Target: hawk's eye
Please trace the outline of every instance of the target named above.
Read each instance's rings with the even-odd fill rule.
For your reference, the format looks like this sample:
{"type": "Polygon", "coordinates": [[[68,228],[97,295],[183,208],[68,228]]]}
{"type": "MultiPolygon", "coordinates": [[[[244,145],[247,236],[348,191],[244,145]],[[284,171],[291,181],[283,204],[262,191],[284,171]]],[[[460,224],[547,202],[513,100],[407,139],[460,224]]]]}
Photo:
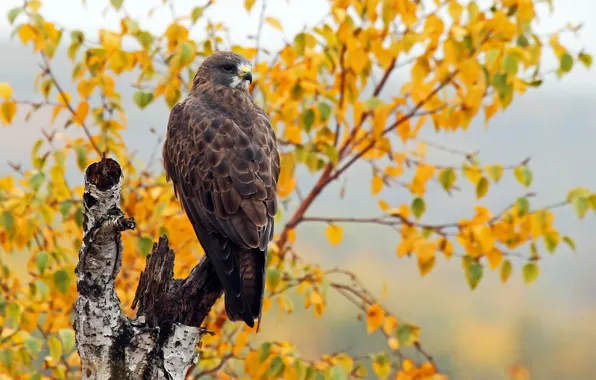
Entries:
{"type": "Polygon", "coordinates": [[[226,64],[222,66],[222,68],[225,72],[230,73],[234,71],[235,67],[234,65],[226,64]]]}

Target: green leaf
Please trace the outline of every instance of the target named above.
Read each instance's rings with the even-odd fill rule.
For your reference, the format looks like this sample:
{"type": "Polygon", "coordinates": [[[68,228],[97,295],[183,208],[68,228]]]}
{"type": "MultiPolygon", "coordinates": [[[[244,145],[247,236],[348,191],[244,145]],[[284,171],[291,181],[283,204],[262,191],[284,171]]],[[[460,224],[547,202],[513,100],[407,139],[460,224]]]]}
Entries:
{"type": "Polygon", "coordinates": [[[493,181],[493,182],[498,183],[503,174],[504,170],[503,166],[498,164],[490,164],[485,166],[485,170],[487,174],[493,181]]]}
{"type": "Polygon", "coordinates": [[[47,300],[49,294],[49,290],[48,287],[44,281],[40,280],[39,280],[34,283],[38,293],[41,295],[41,299],[45,301],[46,300],[47,300]]]}
{"type": "Polygon", "coordinates": [[[34,191],[38,191],[41,187],[44,182],[46,177],[44,173],[43,172],[39,172],[30,177],[29,182],[31,186],[34,191]]]}
{"type": "Polygon", "coordinates": [[[510,261],[511,260],[504,260],[502,264],[500,270],[500,278],[503,283],[507,282],[512,272],[512,265],[510,261]]]}
{"type": "Polygon", "coordinates": [[[417,329],[410,325],[406,323],[401,323],[397,328],[396,335],[400,345],[405,346],[410,346],[415,342],[417,337],[416,332],[417,329]]]}
{"type": "Polygon", "coordinates": [[[324,123],[328,121],[330,117],[332,109],[330,105],[329,104],[324,102],[320,102],[318,105],[319,114],[320,118],[320,121],[324,123]]]}
{"type": "Polygon", "coordinates": [[[272,359],[268,372],[268,373],[271,377],[276,378],[280,376],[283,372],[285,368],[285,363],[284,365],[282,358],[279,356],[277,356],[272,359]]]}
{"type": "Polygon", "coordinates": [[[332,145],[327,145],[326,148],[326,152],[328,159],[329,157],[330,162],[334,164],[335,165],[337,164],[339,160],[339,156],[338,151],[336,147],[332,145]]]}
{"type": "Polygon", "coordinates": [[[584,187],[578,187],[571,189],[568,193],[566,200],[571,203],[576,198],[580,197],[587,198],[591,196],[592,192],[588,189],[584,187]]]}
{"type": "Polygon", "coordinates": [[[49,256],[48,252],[44,251],[40,251],[36,256],[36,266],[39,272],[39,274],[43,275],[49,261],[49,256]]]}
{"type": "Polygon", "coordinates": [[[144,236],[139,238],[139,240],[138,244],[140,253],[144,256],[146,256],[150,253],[152,249],[153,243],[152,239],[144,236]]]}
{"type": "Polygon", "coordinates": [[[271,343],[270,342],[266,342],[262,344],[259,350],[259,360],[262,364],[269,356],[271,347],[271,343]]]}
{"type": "Polygon", "coordinates": [[[60,204],[59,208],[60,210],[60,214],[64,217],[66,217],[70,211],[70,210],[74,204],[73,202],[69,201],[61,201],[60,204]]]}
{"type": "Polygon", "coordinates": [[[411,208],[413,213],[416,218],[417,219],[418,219],[422,216],[425,211],[426,207],[424,200],[421,198],[417,197],[412,201],[411,208]]]}
{"type": "Polygon", "coordinates": [[[141,31],[135,36],[138,42],[147,50],[149,50],[151,46],[153,41],[153,37],[152,34],[146,31],[141,31]]]}
{"type": "Polygon", "coordinates": [[[583,197],[575,197],[571,202],[577,214],[580,219],[584,219],[583,218],[589,209],[590,205],[590,204],[587,198],[583,197]]]}
{"type": "Polygon", "coordinates": [[[7,15],[10,24],[11,26],[14,22],[16,18],[22,12],[23,8],[21,7],[15,7],[10,10],[7,15]]]}
{"type": "Polygon", "coordinates": [[[543,81],[544,80],[538,79],[537,80],[533,80],[529,82],[525,82],[528,86],[533,87],[538,87],[542,85],[543,81]]]}
{"type": "Polygon", "coordinates": [[[305,33],[302,32],[297,34],[294,38],[294,43],[296,52],[300,55],[304,55],[305,48],[306,42],[306,38],[305,33]]]}
{"type": "Polygon", "coordinates": [[[346,380],[349,378],[348,375],[342,366],[338,365],[334,365],[336,366],[331,367],[329,371],[329,378],[332,380],[346,380]]]}
{"type": "Polygon", "coordinates": [[[4,368],[5,368],[10,372],[12,371],[14,363],[13,352],[11,349],[7,348],[6,349],[0,350],[0,363],[2,363],[4,368]]]}
{"type": "Polygon", "coordinates": [[[0,219],[0,225],[4,226],[5,230],[9,231],[13,231],[15,226],[15,219],[12,214],[8,211],[4,211],[1,216],[0,219]]]}
{"type": "Polygon", "coordinates": [[[83,171],[87,168],[87,153],[85,147],[81,145],[76,145],[75,148],[76,158],[78,168],[83,171]]]}
{"type": "Polygon", "coordinates": [[[82,207],[78,207],[75,213],[74,218],[75,216],[75,221],[78,227],[82,227],[84,220],[84,216],[83,209],[82,207]]]}
{"type": "Polygon", "coordinates": [[[494,65],[500,53],[500,50],[498,49],[490,49],[486,54],[486,58],[487,66],[490,67],[494,65]]]}
{"type": "Polygon", "coordinates": [[[579,53],[578,58],[586,68],[590,68],[592,64],[592,56],[589,54],[585,53],[581,52],[583,53],[579,53]]]}
{"type": "Polygon", "coordinates": [[[384,104],[384,102],[378,98],[376,97],[372,97],[368,99],[367,99],[364,104],[366,109],[369,110],[373,110],[384,104]]]}
{"type": "Polygon", "coordinates": [[[487,193],[489,186],[489,181],[485,178],[487,177],[482,177],[478,182],[476,188],[476,193],[477,199],[481,199],[487,193]]]}
{"type": "Polygon", "coordinates": [[[524,281],[526,284],[530,284],[534,282],[538,276],[540,271],[538,265],[534,262],[530,262],[526,264],[523,266],[522,271],[524,281]]]}
{"type": "Polygon", "coordinates": [[[522,35],[519,36],[516,43],[517,43],[517,45],[523,48],[527,47],[529,44],[529,42],[526,36],[522,34],[522,35]]]}
{"type": "Polygon", "coordinates": [[[69,273],[62,269],[57,271],[56,271],[53,276],[54,283],[56,287],[60,293],[65,294],[67,293],[71,282],[71,277],[69,273]]]}
{"type": "Polygon", "coordinates": [[[123,3],[123,0],[111,0],[111,3],[116,10],[120,10],[121,7],[123,3]]]}
{"type": "Polygon", "coordinates": [[[544,234],[544,243],[547,250],[552,254],[555,250],[559,243],[559,235],[557,232],[549,231],[544,234]]]}
{"type": "Polygon", "coordinates": [[[507,54],[504,56],[503,63],[503,67],[506,73],[511,76],[515,76],[517,74],[518,68],[519,63],[517,58],[513,55],[511,54],[507,54]]]}
{"type": "Polygon", "coordinates": [[[455,171],[451,168],[445,168],[440,171],[438,175],[438,180],[439,182],[446,191],[449,191],[455,182],[456,180],[456,175],[455,171]]]}
{"type": "Polygon", "coordinates": [[[573,57],[567,53],[565,53],[561,55],[560,60],[560,70],[563,72],[568,72],[572,69],[573,65],[573,57]]]}
{"type": "Polygon", "coordinates": [[[41,339],[31,336],[30,336],[25,343],[25,346],[27,350],[31,355],[34,359],[35,358],[41,353],[43,346],[43,342],[41,339]]]}
{"type": "Polygon", "coordinates": [[[181,43],[180,46],[180,61],[183,65],[193,59],[193,49],[189,42],[184,41],[186,42],[181,43]]]}
{"type": "Polygon", "coordinates": [[[574,241],[571,237],[567,236],[564,236],[562,239],[562,241],[568,245],[573,252],[577,251],[576,250],[576,246],[574,241]]]}
{"type": "Polygon", "coordinates": [[[192,11],[191,16],[192,22],[195,23],[201,17],[203,13],[204,7],[195,7],[192,11]]]}
{"type": "Polygon", "coordinates": [[[528,167],[526,165],[515,168],[514,173],[515,178],[517,179],[519,183],[523,185],[524,187],[528,187],[531,185],[532,181],[532,173],[528,167]]]}
{"type": "Polygon", "coordinates": [[[60,341],[56,337],[52,336],[51,335],[48,339],[48,344],[50,355],[51,356],[54,363],[55,363],[59,361],[61,356],[62,356],[62,345],[60,341]]]}
{"type": "Polygon", "coordinates": [[[518,211],[518,216],[524,216],[528,214],[530,207],[530,205],[529,200],[525,197],[518,197],[515,203],[518,211]]]}
{"type": "Polygon", "coordinates": [[[315,119],[315,115],[313,110],[310,108],[306,110],[305,110],[302,115],[302,123],[304,124],[306,132],[310,132],[310,131],[315,119]]]}
{"type": "Polygon", "coordinates": [[[469,285],[472,290],[476,288],[480,281],[483,275],[483,269],[482,265],[472,258],[466,255],[463,259],[464,263],[464,267],[466,270],[466,278],[469,285]]]}
{"type": "Polygon", "coordinates": [[[58,331],[58,335],[62,344],[65,353],[70,353],[70,351],[74,349],[75,345],[75,335],[74,330],[70,329],[61,329],[58,331]]]}
{"type": "Polygon", "coordinates": [[[588,201],[591,207],[595,212],[596,210],[596,194],[592,194],[592,195],[588,197],[588,201]]]}
{"type": "Polygon", "coordinates": [[[4,312],[4,315],[6,319],[6,325],[16,330],[19,326],[21,317],[20,314],[20,307],[16,303],[12,303],[7,305],[6,308],[4,312]]]}
{"type": "Polygon", "coordinates": [[[267,271],[267,284],[271,291],[275,291],[281,280],[281,274],[280,270],[275,268],[272,268],[267,271]]]}
{"type": "Polygon", "coordinates": [[[153,93],[140,90],[137,90],[133,95],[133,100],[137,106],[141,109],[143,109],[152,101],[154,97],[153,93]]]}

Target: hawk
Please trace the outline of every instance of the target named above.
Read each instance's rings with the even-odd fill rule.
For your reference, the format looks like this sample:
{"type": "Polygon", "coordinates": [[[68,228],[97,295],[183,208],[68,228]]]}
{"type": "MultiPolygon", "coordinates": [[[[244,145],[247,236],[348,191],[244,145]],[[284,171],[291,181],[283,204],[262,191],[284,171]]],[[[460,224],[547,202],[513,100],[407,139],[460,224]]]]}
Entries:
{"type": "Polygon", "coordinates": [[[258,319],[257,330],[260,324],[265,278],[266,249],[273,235],[277,203],[276,193],[280,167],[280,161],[275,134],[267,114],[253,101],[247,87],[252,83],[251,64],[242,56],[232,52],[218,52],[205,59],[197,71],[189,95],[173,107],[170,113],[163,150],[163,159],[167,180],[172,180],[175,194],[180,200],[185,213],[194,227],[195,234],[212,264],[224,288],[226,314],[231,321],[243,321],[252,328],[258,319]]]}

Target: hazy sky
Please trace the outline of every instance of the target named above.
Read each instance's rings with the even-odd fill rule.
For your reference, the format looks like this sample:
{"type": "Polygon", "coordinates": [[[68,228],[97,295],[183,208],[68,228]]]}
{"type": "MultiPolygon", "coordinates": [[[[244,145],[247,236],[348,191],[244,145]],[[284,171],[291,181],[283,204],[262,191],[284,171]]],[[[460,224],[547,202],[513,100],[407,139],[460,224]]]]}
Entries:
{"type": "MultiPolygon", "coordinates": [[[[495,354],[496,364],[475,355],[515,329],[520,319],[528,316],[540,320],[544,328],[559,331],[560,339],[583,336],[584,350],[596,351],[596,340],[586,316],[596,316],[596,284],[593,273],[596,263],[596,236],[594,232],[594,213],[579,223],[571,210],[557,211],[558,226],[575,237],[580,252],[575,255],[566,250],[541,261],[542,275],[532,287],[522,286],[518,262],[511,284],[499,285],[497,273],[488,273],[476,291],[469,292],[458,261],[447,263],[441,258],[435,270],[425,278],[418,277],[415,260],[397,260],[394,253],[397,237],[391,230],[378,227],[346,226],[346,238],[338,248],[329,248],[320,225],[306,226],[297,231],[303,255],[329,265],[339,263],[364,275],[374,291],[380,291],[383,280],[389,280],[391,298],[388,302],[399,315],[422,325],[425,339],[438,356],[464,357],[480,366],[479,371],[506,365],[516,358],[517,352],[509,350],[495,354]],[[489,325],[494,335],[478,336],[476,327],[489,325]],[[482,349],[475,353],[465,352],[470,341],[482,349]]],[[[429,140],[467,151],[479,151],[482,162],[516,163],[531,155],[534,178],[533,189],[539,193],[535,205],[549,204],[563,199],[570,188],[579,185],[596,189],[596,149],[596,73],[577,65],[572,73],[559,82],[553,77],[542,87],[516,99],[511,107],[492,121],[487,131],[478,120],[467,133],[436,134],[429,129],[423,133],[429,140]]],[[[0,80],[13,84],[16,97],[34,99],[33,82],[39,60],[30,50],[8,41],[10,29],[4,14],[21,0],[0,0],[0,80]]],[[[348,173],[348,190],[344,201],[337,198],[337,184],[327,189],[312,209],[311,215],[377,215],[376,199],[370,198],[368,182],[361,179],[371,176],[369,167],[359,166],[348,173]]],[[[596,54],[596,2],[592,0],[554,0],[556,15],[541,14],[540,29],[546,31],[558,28],[568,23],[586,23],[578,38],[568,36],[562,41],[572,48],[584,48],[596,54]]],[[[94,34],[100,27],[115,27],[119,21],[113,12],[101,15],[107,1],[87,0],[87,9],[83,9],[79,0],[44,0],[41,12],[49,19],[69,29],[79,28],[94,34]]],[[[125,136],[131,149],[139,151],[139,158],[146,160],[156,140],[147,130],[152,126],[163,134],[169,111],[161,101],[142,112],[132,105],[130,88],[124,79],[118,86],[122,92],[129,123],[125,136]]],[[[278,17],[284,26],[284,34],[268,29],[264,36],[264,45],[273,49],[281,45],[284,35],[289,38],[307,24],[313,24],[326,14],[327,2],[320,0],[269,1],[267,14],[278,17]]],[[[9,174],[7,159],[29,165],[29,151],[41,128],[47,128],[47,116],[40,115],[25,123],[22,112],[12,126],[0,129],[0,175],[9,174]]],[[[246,42],[246,35],[256,32],[259,2],[249,17],[242,9],[243,0],[220,0],[208,13],[210,18],[231,25],[231,37],[235,43],[246,42]]],[[[463,192],[450,198],[434,186],[429,199],[429,222],[447,222],[470,214],[473,203],[472,188],[464,186],[463,192]]],[[[526,191],[507,177],[497,190],[493,190],[481,203],[497,210],[526,191]]],[[[279,322],[280,334],[301,342],[304,351],[324,349],[312,344],[303,336],[305,332],[328,334],[322,321],[317,321],[306,330],[300,327],[288,328],[287,322],[279,322]]],[[[546,362],[573,360],[571,351],[565,352],[564,345],[547,340],[546,344],[560,349],[554,357],[541,354],[536,356],[536,369],[546,362]]],[[[159,32],[172,19],[168,9],[164,7],[142,25],[159,32]]],[[[141,17],[153,5],[162,1],[124,0],[127,11],[141,17]]],[[[54,59],[54,69],[67,87],[71,64],[60,54],[54,59]]],[[[411,199],[401,188],[383,191],[383,199],[397,203],[411,199]]],[[[431,151],[429,161],[443,164],[460,163],[451,157],[431,151]]],[[[179,1],[176,10],[181,14],[206,1],[179,1]]],[[[313,182],[312,177],[301,173],[299,183],[305,190],[313,182]]],[[[397,87],[396,78],[388,87],[386,97],[397,87]]],[[[553,57],[545,57],[545,66],[554,65],[553,57]]],[[[596,364],[586,364],[582,368],[596,370],[596,364]]],[[[80,181],[79,173],[68,173],[80,181]]],[[[502,379],[496,375],[481,379],[502,379]]]]}

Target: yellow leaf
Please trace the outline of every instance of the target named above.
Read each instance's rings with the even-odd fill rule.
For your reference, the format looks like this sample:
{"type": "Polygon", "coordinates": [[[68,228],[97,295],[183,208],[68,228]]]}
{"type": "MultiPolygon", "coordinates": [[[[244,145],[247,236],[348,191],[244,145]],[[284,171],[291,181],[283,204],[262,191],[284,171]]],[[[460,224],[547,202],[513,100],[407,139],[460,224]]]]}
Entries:
{"type": "Polygon", "coordinates": [[[394,316],[390,315],[387,315],[383,323],[383,331],[387,334],[392,334],[397,326],[398,325],[398,321],[397,320],[394,316]]]}
{"type": "Polygon", "coordinates": [[[57,94],[57,96],[58,102],[65,107],[66,107],[70,104],[71,100],[71,97],[69,93],[65,92],[61,92],[57,94]]]}
{"type": "Polygon", "coordinates": [[[234,355],[238,356],[239,354],[246,345],[248,342],[248,333],[245,331],[241,331],[236,338],[234,346],[233,351],[232,351],[234,355]]]}
{"type": "Polygon", "coordinates": [[[75,113],[74,118],[75,123],[79,125],[83,125],[88,113],[90,107],[88,102],[84,101],[83,100],[78,106],[75,113]]]}
{"type": "Polygon", "coordinates": [[[294,229],[293,228],[289,228],[287,231],[287,239],[290,244],[294,242],[295,242],[296,238],[296,233],[294,229]]]}
{"type": "Polygon", "coordinates": [[[19,28],[19,32],[18,32],[20,40],[24,45],[28,44],[28,42],[34,39],[37,32],[37,30],[32,26],[28,24],[24,24],[19,28]]]}
{"type": "Polygon", "coordinates": [[[246,10],[249,11],[250,11],[256,1],[257,0],[245,0],[244,2],[246,10]]]}
{"type": "Polygon", "coordinates": [[[403,168],[401,167],[397,167],[389,166],[385,168],[385,175],[393,177],[397,177],[402,175],[403,173],[403,168]]]}
{"type": "Polygon", "coordinates": [[[82,80],[78,83],[77,88],[79,93],[81,97],[86,98],[90,96],[95,86],[95,84],[91,81],[86,80],[82,80]]]}
{"type": "Polygon", "coordinates": [[[301,131],[299,127],[292,125],[288,125],[285,129],[285,136],[288,141],[293,144],[300,144],[301,140],[301,131]]]}
{"type": "Polygon", "coordinates": [[[368,308],[367,313],[367,323],[366,321],[367,329],[367,333],[369,334],[375,331],[383,325],[385,314],[384,310],[377,304],[373,304],[368,308]]]}
{"type": "Polygon", "coordinates": [[[344,353],[340,353],[333,358],[332,361],[334,365],[339,365],[344,369],[346,373],[351,373],[354,366],[353,359],[348,355],[344,353]]]}
{"type": "Polygon", "coordinates": [[[62,109],[64,109],[60,106],[55,106],[52,112],[51,121],[53,123],[62,109]]]}
{"type": "Polygon", "coordinates": [[[35,13],[37,13],[41,7],[42,6],[42,2],[39,0],[31,0],[27,1],[27,8],[30,12],[35,13]]]}
{"type": "Polygon", "coordinates": [[[503,260],[503,252],[498,249],[494,247],[491,249],[485,254],[489,263],[491,270],[498,268],[503,260]]]}
{"type": "Polygon", "coordinates": [[[373,370],[379,379],[382,380],[386,379],[390,375],[391,371],[391,362],[388,358],[386,352],[381,354],[377,354],[373,361],[372,366],[373,370]]]}
{"type": "Polygon", "coordinates": [[[0,82],[0,97],[3,97],[6,101],[7,99],[8,101],[12,94],[12,89],[10,85],[8,83],[4,82],[0,82]]]}
{"type": "Polygon", "coordinates": [[[447,239],[443,237],[443,238],[440,239],[439,244],[439,249],[442,251],[446,258],[450,258],[453,254],[453,244],[447,239]]]}
{"type": "Polygon", "coordinates": [[[335,246],[339,244],[343,238],[343,231],[342,227],[339,226],[334,224],[329,224],[325,232],[327,238],[332,245],[335,246]]]}
{"type": "Polygon", "coordinates": [[[283,31],[283,27],[280,21],[277,19],[273,17],[266,17],[265,21],[271,26],[276,29],[280,31],[283,31]]]}
{"type": "Polygon", "coordinates": [[[105,29],[100,29],[99,34],[99,38],[102,45],[108,50],[120,49],[121,43],[121,36],[113,32],[109,31],[105,29]]]}
{"type": "Polygon", "coordinates": [[[371,188],[371,192],[373,196],[377,195],[382,189],[384,185],[383,180],[380,176],[376,175],[372,177],[371,188]]]}
{"type": "Polygon", "coordinates": [[[50,354],[52,358],[53,363],[58,363],[62,354],[62,345],[60,341],[56,338],[52,336],[48,338],[48,343],[50,354]]]}
{"type": "Polygon", "coordinates": [[[390,208],[389,204],[385,201],[384,200],[380,200],[379,199],[378,204],[382,211],[387,212],[390,208]]]}
{"type": "Polygon", "coordinates": [[[2,118],[2,122],[7,125],[10,124],[14,117],[16,113],[17,109],[16,103],[12,101],[7,101],[2,104],[0,109],[2,118]]]}

